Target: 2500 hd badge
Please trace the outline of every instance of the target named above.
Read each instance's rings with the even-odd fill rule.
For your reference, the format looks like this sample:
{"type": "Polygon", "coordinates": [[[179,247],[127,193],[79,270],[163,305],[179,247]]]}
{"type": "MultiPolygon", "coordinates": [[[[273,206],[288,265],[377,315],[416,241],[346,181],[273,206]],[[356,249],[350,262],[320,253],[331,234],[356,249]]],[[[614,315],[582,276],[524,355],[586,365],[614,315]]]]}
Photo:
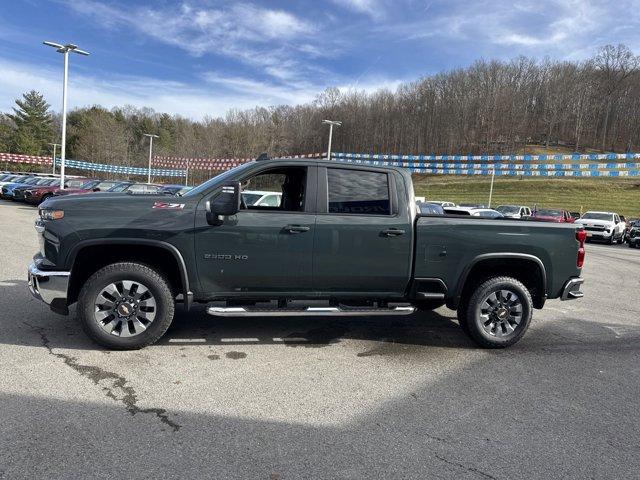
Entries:
{"type": "Polygon", "coordinates": [[[180,209],[171,203],[150,209],[160,196],[106,193],[48,198],[42,205],[36,226],[41,247],[28,269],[30,290],[58,313],[67,314],[69,306],[77,302],[77,317],[87,334],[98,343],[112,349],[134,349],[150,345],[164,335],[172,321],[177,301],[189,309],[194,302],[206,304],[210,315],[267,317],[308,315],[393,316],[416,314],[445,305],[456,311],[461,328],[482,348],[503,348],[518,342],[529,327],[534,309],[542,309],[548,299],[572,300],[582,297],[585,230],[580,225],[421,214],[417,213],[410,171],[396,167],[358,165],[311,159],[258,159],[216,176],[180,197],[180,209]],[[251,184],[275,188],[279,203],[254,205],[243,200],[242,187],[251,184]],[[225,261],[224,268],[212,268],[211,260],[225,261]]]}

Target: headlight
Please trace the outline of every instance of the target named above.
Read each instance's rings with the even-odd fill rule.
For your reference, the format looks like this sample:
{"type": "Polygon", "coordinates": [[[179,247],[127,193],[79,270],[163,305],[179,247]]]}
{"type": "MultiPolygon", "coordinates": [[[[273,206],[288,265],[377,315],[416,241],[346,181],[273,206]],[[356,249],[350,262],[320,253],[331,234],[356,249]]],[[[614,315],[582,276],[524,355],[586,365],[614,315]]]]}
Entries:
{"type": "Polygon", "coordinates": [[[39,213],[42,220],[53,220],[62,219],[64,216],[64,211],[62,210],[40,209],[39,213]]]}

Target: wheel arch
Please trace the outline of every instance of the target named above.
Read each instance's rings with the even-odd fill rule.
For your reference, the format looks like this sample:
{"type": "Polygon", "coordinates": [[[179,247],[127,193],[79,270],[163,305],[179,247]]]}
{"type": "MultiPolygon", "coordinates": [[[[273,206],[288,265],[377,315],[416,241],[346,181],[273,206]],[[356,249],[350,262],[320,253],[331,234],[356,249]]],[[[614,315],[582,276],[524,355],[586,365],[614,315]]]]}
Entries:
{"type": "Polygon", "coordinates": [[[467,265],[460,276],[453,295],[447,300],[447,306],[456,310],[463,295],[476,283],[491,276],[510,276],[519,280],[530,290],[535,308],[539,309],[543,307],[547,296],[547,273],[544,264],[540,258],[534,255],[521,253],[502,252],[478,255],[467,265]],[[534,267],[528,269],[525,267],[534,267]]]}
{"type": "Polygon", "coordinates": [[[183,295],[185,308],[189,309],[192,302],[193,295],[190,289],[190,284],[185,261],[180,251],[173,245],[159,240],[139,239],[94,239],[82,241],[75,245],[68,255],[65,264],[71,275],[68,294],[68,304],[74,303],[84,282],[93,273],[104,266],[119,261],[136,261],[158,269],[167,275],[169,281],[174,291],[183,295]]]}

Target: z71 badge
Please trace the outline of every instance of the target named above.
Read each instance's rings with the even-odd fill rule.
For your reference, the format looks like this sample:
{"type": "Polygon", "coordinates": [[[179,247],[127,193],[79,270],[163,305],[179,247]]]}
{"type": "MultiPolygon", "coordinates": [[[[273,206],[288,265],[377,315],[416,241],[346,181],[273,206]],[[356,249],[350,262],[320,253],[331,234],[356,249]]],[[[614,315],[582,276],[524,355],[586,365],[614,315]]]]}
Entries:
{"type": "Polygon", "coordinates": [[[212,254],[206,253],[203,255],[204,259],[219,260],[248,260],[248,255],[223,254],[212,254]]]}
{"type": "Polygon", "coordinates": [[[184,209],[185,205],[184,203],[177,203],[159,202],[155,202],[152,208],[155,209],[172,209],[176,210],[180,209],[184,209]]]}

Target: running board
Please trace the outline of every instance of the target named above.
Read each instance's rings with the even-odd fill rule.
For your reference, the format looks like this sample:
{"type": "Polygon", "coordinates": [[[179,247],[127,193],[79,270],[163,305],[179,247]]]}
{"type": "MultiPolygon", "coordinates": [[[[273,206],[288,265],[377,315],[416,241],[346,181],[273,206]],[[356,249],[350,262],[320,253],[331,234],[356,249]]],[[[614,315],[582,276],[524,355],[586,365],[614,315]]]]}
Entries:
{"type": "Polygon", "coordinates": [[[416,308],[412,306],[400,306],[389,308],[359,308],[355,307],[351,308],[329,307],[310,307],[299,309],[272,309],[245,307],[212,307],[206,309],[208,314],[217,316],[234,317],[295,316],[371,316],[400,315],[409,315],[415,312],[416,308]]]}

